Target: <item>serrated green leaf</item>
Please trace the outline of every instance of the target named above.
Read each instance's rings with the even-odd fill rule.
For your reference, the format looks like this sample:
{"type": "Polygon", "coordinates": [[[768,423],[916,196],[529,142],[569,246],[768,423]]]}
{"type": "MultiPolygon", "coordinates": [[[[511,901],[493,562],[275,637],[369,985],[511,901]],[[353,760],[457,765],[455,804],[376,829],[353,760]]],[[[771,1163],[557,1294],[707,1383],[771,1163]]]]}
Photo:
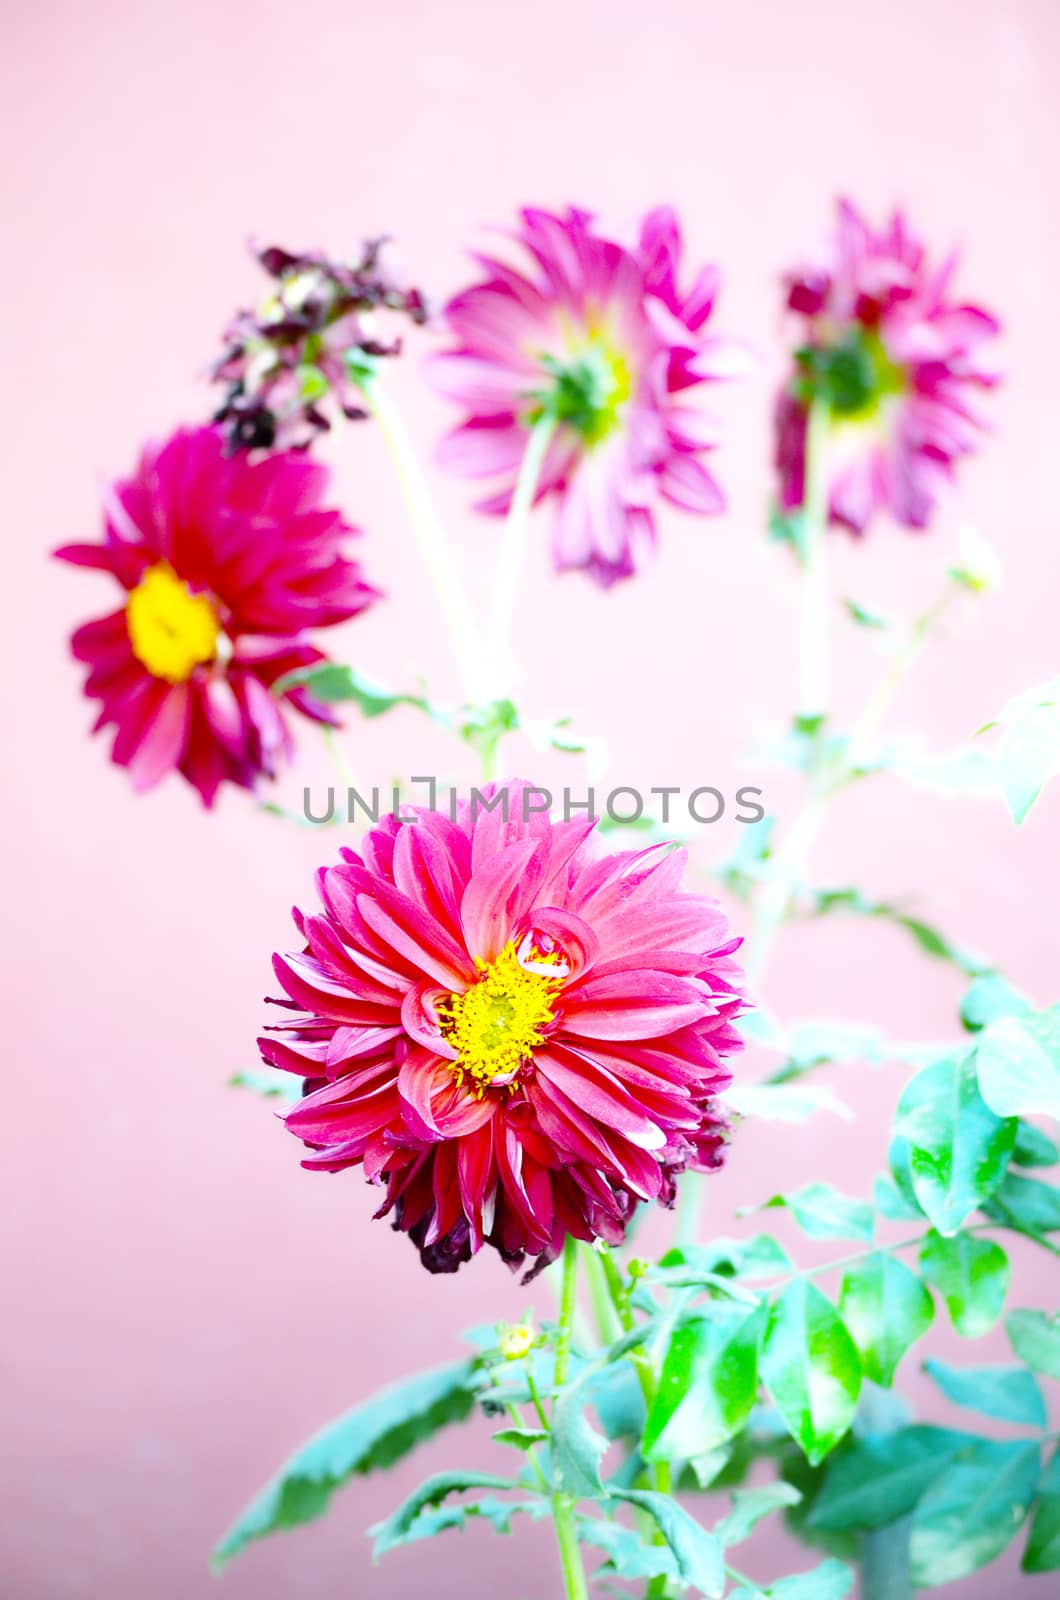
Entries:
{"type": "Polygon", "coordinates": [[[271,687],[271,692],[278,697],[302,689],[324,704],[355,703],[366,718],[375,718],[400,705],[407,705],[431,714],[431,708],[423,696],[392,692],[379,686],[350,666],[331,662],[322,662],[296,669],[276,680],[271,687]]]}
{"type": "Polygon", "coordinates": [[[426,1514],[438,1508],[451,1495],[477,1489],[512,1490],[520,1486],[516,1483],[492,1474],[464,1471],[451,1471],[434,1474],[417,1488],[392,1515],[368,1530],[374,1540],[373,1557],[376,1561],[391,1550],[460,1524],[467,1515],[472,1513],[473,1507],[453,1508],[440,1519],[426,1514]]]}
{"type": "Polygon", "coordinates": [[[582,1385],[575,1382],[559,1393],[553,1407],[551,1448],[554,1470],[558,1486],[576,1499],[601,1497],[603,1490],[599,1466],[610,1441],[591,1425],[585,1413],[587,1395],[582,1385]]]}
{"type": "Polygon", "coordinates": [[[647,1512],[653,1517],[675,1560],[678,1580],[699,1590],[711,1600],[722,1595],[725,1588],[723,1553],[720,1541],[670,1496],[652,1491],[636,1490],[623,1490],[617,1497],[647,1512]]]}
{"type": "Polygon", "coordinates": [[[919,1262],[922,1275],[943,1297],[956,1331],[965,1338],[980,1338],[997,1322],[1002,1310],[1009,1280],[1009,1261],[1004,1251],[997,1243],[962,1232],[947,1238],[932,1230],[926,1235],[920,1251],[919,1262]]]}
{"type": "Polygon", "coordinates": [[[982,1366],[958,1368],[937,1360],[927,1360],[923,1368],[947,1397],[955,1404],[1001,1420],[1041,1427],[1046,1425],[1047,1415],[1041,1391],[1032,1373],[1022,1366],[982,1366]]]}
{"type": "MultiPolygon", "coordinates": [[[[752,1595],[757,1593],[765,1596],[767,1600],[844,1600],[853,1587],[855,1575],[852,1569],[841,1562],[830,1558],[808,1572],[790,1575],[775,1581],[759,1591],[749,1591],[752,1595]]],[[[737,1591],[742,1594],[748,1591],[737,1591]]]]}
{"type": "Polygon", "coordinates": [[[1016,1118],[1000,1119],[986,1104],[979,1090],[973,1054],[960,1058],[945,1058],[923,1069],[910,1082],[901,1095],[894,1130],[909,1141],[911,1178],[917,1201],[941,1234],[953,1235],[970,1212],[991,1195],[1003,1178],[1014,1146],[1018,1123],[1016,1118]]]}
{"type": "Polygon", "coordinates": [[[1038,1496],[1022,1565],[1024,1571],[1031,1573],[1043,1573],[1060,1569],[1060,1448],[1058,1448],[1044,1472],[1038,1486],[1038,1496]]]}
{"type": "Polygon", "coordinates": [[[827,1183],[811,1183],[788,1195],[776,1195],[766,1202],[766,1207],[786,1207],[807,1236],[820,1239],[852,1239],[871,1240],[873,1232],[873,1209],[869,1203],[844,1196],[827,1183]]]}
{"type": "Polygon", "coordinates": [[[714,1531],[724,1547],[734,1546],[746,1540],[760,1521],[777,1510],[798,1504],[802,1498],[801,1491],[781,1479],[761,1487],[734,1491],[731,1509],[716,1526],[714,1531]]]}
{"type": "Polygon", "coordinates": [[[665,1577],[676,1580],[678,1574],[677,1563],[668,1546],[644,1542],[639,1532],[614,1521],[580,1517],[576,1523],[579,1542],[590,1544],[606,1553],[610,1567],[621,1577],[631,1580],[656,1577],[665,1577]]]}
{"type": "Polygon", "coordinates": [[[1006,1330],[1015,1354],[1035,1371],[1060,1380],[1060,1313],[1048,1314],[1036,1309],[1013,1309],[1005,1318],[1006,1330]]]}
{"type": "Polygon", "coordinates": [[[761,1361],[762,1377],[787,1428],[809,1460],[815,1465],[829,1453],[851,1426],[861,1382],[861,1367],[856,1345],[831,1303],[816,1287],[805,1280],[797,1280],[788,1286],[771,1307],[761,1361]]]}
{"type": "Polygon", "coordinates": [[[843,1278],[839,1300],[839,1312],[860,1353],[864,1376],[885,1387],[891,1386],[897,1365],[908,1350],[929,1328],[934,1316],[934,1306],[930,1294],[918,1277],[893,1256],[881,1250],[848,1269],[843,1278]]]}
{"type": "Polygon", "coordinates": [[[889,1434],[866,1434],[833,1458],[807,1520],[808,1527],[835,1532],[868,1531],[897,1521],[909,1514],[927,1487],[936,1480],[944,1466],[971,1442],[970,1434],[926,1425],[914,1425],[889,1434]]]}
{"type": "Polygon", "coordinates": [[[352,1476],[387,1469],[439,1429],[467,1418],[474,1405],[474,1362],[466,1361],[426,1371],[386,1389],[322,1429],[294,1453],[230,1528],[213,1553],[216,1568],[238,1553],[249,1541],[314,1519],[324,1514],[334,1492],[352,1476]]]}
{"type": "Polygon", "coordinates": [[[725,1442],[745,1424],[757,1397],[758,1351],[767,1319],[764,1305],[746,1314],[687,1319],[674,1330],[662,1366],[658,1385],[645,1426],[642,1449],[648,1460],[698,1455],[725,1442]]]}
{"type": "Polygon", "coordinates": [[[1046,1011],[1002,1018],[986,1027],[978,1041],[976,1055],[981,1093],[988,1106],[999,1116],[1028,1116],[1042,1113],[1060,1119],[1060,1005],[1046,1011]]]}
{"type": "Polygon", "coordinates": [[[1039,1470],[1038,1444],[980,1441],[964,1450],[926,1491],[914,1512],[910,1541],[910,1569],[913,1582],[920,1587],[933,1587],[968,1576],[997,1557],[1018,1531],[1034,1496],[1039,1470]]]}

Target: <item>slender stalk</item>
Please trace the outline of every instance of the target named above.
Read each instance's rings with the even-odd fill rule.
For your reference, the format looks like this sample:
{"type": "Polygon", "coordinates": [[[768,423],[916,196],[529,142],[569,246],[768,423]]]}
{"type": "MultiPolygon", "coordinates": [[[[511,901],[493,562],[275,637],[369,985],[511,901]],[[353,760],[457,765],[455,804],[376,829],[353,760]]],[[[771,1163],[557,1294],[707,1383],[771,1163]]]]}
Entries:
{"type": "Polygon", "coordinates": [[[546,412],[533,427],[523,457],[502,537],[487,633],[487,645],[490,679],[495,693],[506,690],[513,675],[509,652],[509,636],[517,598],[520,571],[530,515],[545,459],[555,428],[555,419],[546,412]]]}
{"type": "MultiPolygon", "coordinates": [[[[578,1545],[573,1497],[557,1490],[552,1494],[551,1505],[567,1600],[589,1600],[589,1591],[578,1545]]],[[[572,1330],[577,1298],[577,1270],[578,1258],[577,1241],[569,1235],[565,1240],[562,1261],[562,1281],[555,1353],[553,1385],[557,1393],[566,1381],[569,1367],[572,1330]]]]}
{"type": "Polygon", "coordinates": [[[453,556],[399,410],[377,376],[361,381],[364,395],[388,445],[406,501],[414,534],[437,596],[456,653],[466,695],[472,703],[481,698],[483,659],[480,631],[456,567],[453,556]]]}
{"type": "Polygon", "coordinates": [[[800,679],[799,712],[806,717],[822,716],[828,703],[828,654],[829,594],[827,574],[828,492],[826,450],[829,416],[826,406],[817,401],[809,407],[804,452],[804,487],[802,512],[803,560],[800,614],[800,679]]]}

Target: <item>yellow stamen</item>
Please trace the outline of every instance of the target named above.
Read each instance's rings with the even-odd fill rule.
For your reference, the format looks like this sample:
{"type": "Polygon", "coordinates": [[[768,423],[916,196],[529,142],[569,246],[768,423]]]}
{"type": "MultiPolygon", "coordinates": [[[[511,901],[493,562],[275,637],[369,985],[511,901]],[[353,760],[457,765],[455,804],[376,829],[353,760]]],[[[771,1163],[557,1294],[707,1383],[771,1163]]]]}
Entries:
{"type": "Polygon", "coordinates": [[[133,653],[149,673],[172,684],[186,681],[197,666],[214,660],[221,628],[215,608],[207,596],[195,593],[163,562],[149,569],[129,595],[126,607],[126,623],[133,653]]]}
{"type": "Polygon", "coordinates": [[[491,964],[479,963],[483,976],[463,994],[453,993],[436,1007],[442,1033],[459,1054],[452,1067],[459,1085],[470,1077],[474,1091],[481,1095],[487,1087],[512,1086],[522,1065],[544,1041],[543,1028],[553,1017],[552,1003],[567,970],[557,953],[544,955],[532,948],[523,951],[525,961],[537,967],[558,967],[557,976],[531,970],[520,962],[515,943],[509,941],[491,964]]]}

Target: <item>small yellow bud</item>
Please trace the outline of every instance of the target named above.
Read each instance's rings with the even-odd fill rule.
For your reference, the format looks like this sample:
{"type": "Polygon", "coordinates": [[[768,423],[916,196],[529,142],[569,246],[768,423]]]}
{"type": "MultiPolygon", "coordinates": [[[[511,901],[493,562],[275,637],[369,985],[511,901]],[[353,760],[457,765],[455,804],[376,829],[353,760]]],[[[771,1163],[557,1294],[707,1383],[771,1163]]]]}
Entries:
{"type": "Polygon", "coordinates": [[[500,1323],[497,1328],[499,1352],[507,1360],[515,1360],[524,1357],[531,1349],[535,1341],[534,1329],[526,1322],[513,1324],[500,1323]]]}

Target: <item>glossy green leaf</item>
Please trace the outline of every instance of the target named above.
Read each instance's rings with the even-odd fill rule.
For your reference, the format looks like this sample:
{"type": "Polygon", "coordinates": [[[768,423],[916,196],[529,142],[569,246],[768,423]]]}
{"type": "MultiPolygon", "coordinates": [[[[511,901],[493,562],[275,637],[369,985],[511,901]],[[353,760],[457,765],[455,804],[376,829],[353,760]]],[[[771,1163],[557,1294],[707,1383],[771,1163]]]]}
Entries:
{"type": "Polygon", "coordinates": [[[760,1521],[777,1510],[798,1504],[802,1497],[798,1489],[783,1480],[778,1480],[760,1487],[734,1491],[731,1509],[715,1528],[715,1533],[725,1547],[736,1545],[747,1539],[760,1521]]]}
{"type": "Polygon", "coordinates": [[[1003,1018],[990,1024],[980,1036],[977,1046],[977,1060],[980,1090],[986,1102],[998,1116],[1028,1116],[1042,1113],[1060,1119],[1060,1005],[1047,1011],[1003,1018]]]}
{"type": "Polygon", "coordinates": [[[991,1561],[1009,1544],[1021,1525],[1034,1496],[1039,1470],[1039,1447],[1035,1444],[980,1441],[962,1452],[928,1489],[914,1511],[910,1542],[910,1568],[913,1581],[919,1587],[932,1587],[962,1579],[991,1561]]]}
{"type": "Polygon", "coordinates": [[[1014,1146],[1018,1124],[1017,1118],[1000,1119],[984,1102],[978,1086],[974,1054],[959,1058],[945,1058],[925,1068],[909,1082],[901,1097],[895,1120],[895,1131],[909,1141],[911,1179],[917,1201],[941,1234],[953,1235],[970,1212],[991,1195],[1003,1178],[1014,1146]]]}
{"type": "Polygon", "coordinates": [[[873,1209],[869,1203],[844,1196],[828,1184],[819,1182],[809,1184],[789,1195],[776,1195],[766,1202],[766,1207],[786,1207],[807,1236],[823,1239],[852,1239],[871,1240],[873,1231],[873,1209]]]}
{"type": "Polygon", "coordinates": [[[477,1489],[509,1490],[519,1488],[518,1484],[492,1474],[462,1471],[436,1473],[420,1485],[392,1515],[368,1530],[374,1539],[373,1554],[376,1560],[393,1548],[430,1536],[462,1521],[469,1513],[470,1507],[454,1508],[450,1514],[440,1519],[426,1514],[440,1507],[450,1495],[477,1489]]]}
{"type": "Polygon", "coordinates": [[[843,1278],[839,1301],[839,1312],[860,1353],[864,1376],[885,1387],[890,1387],[898,1364],[910,1347],[926,1332],[934,1317],[934,1306],[929,1292],[917,1276],[895,1257],[886,1252],[879,1251],[849,1268],[843,1278]]]}
{"type": "Polygon", "coordinates": [[[960,1016],[963,1023],[970,1031],[979,1031],[1000,1018],[1019,1015],[1033,1009],[1030,1001],[997,973],[989,973],[975,980],[963,998],[960,1007],[960,1016]]]}
{"type": "Polygon", "coordinates": [[[767,1319],[764,1306],[750,1312],[690,1319],[674,1329],[662,1366],[658,1387],[646,1421],[642,1447],[647,1459],[666,1459],[673,1455],[694,1456],[723,1443],[745,1424],[757,1397],[759,1347],[767,1319]]]}
{"type": "Polygon", "coordinates": [[[214,1553],[214,1566],[219,1567],[252,1540],[314,1519],[325,1513],[334,1492],[352,1476],[389,1468],[439,1429],[468,1417],[474,1405],[474,1362],[466,1361],[427,1371],[390,1387],[325,1427],[296,1451],[229,1529],[214,1553]]]}
{"type": "MultiPolygon", "coordinates": [[[[660,1266],[667,1271],[688,1268],[687,1282],[695,1282],[705,1276],[730,1276],[749,1282],[778,1276],[792,1269],[793,1264],[789,1255],[771,1234],[759,1234],[743,1240],[723,1238],[704,1246],[695,1245],[672,1248],[660,1259],[660,1266]]],[[[669,1281],[676,1283],[676,1277],[669,1281]]]]}
{"type": "Polygon", "coordinates": [[[1048,1314],[1036,1309],[1014,1309],[1006,1315],[1005,1326],[1014,1351],[1032,1370],[1060,1380],[1060,1313],[1048,1314]]]}
{"type": "Polygon", "coordinates": [[[830,1301],[813,1284],[798,1279],[788,1286],[771,1308],[761,1361],[762,1377],[787,1428],[812,1464],[822,1460],[851,1426],[861,1382],[861,1366],[856,1345],[830,1301]]]}
{"type": "Polygon", "coordinates": [[[972,1440],[969,1434],[928,1425],[913,1425],[889,1434],[866,1434],[841,1451],[828,1466],[823,1483],[807,1519],[808,1527],[832,1532],[865,1531],[889,1524],[909,1515],[925,1490],[936,1480],[944,1467],[972,1440]]]}
{"type": "Polygon", "coordinates": [[[1043,1428],[1047,1419],[1045,1406],[1041,1391],[1032,1373],[1022,1366],[980,1366],[959,1368],[937,1360],[928,1360],[923,1368],[947,1397],[955,1404],[998,1419],[1043,1428]]]}
{"type": "Polygon", "coordinates": [[[990,1215],[1019,1230],[1035,1236],[1044,1237],[1060,1229],[1060,1189],[1056,1185],[1010,1173],[983,1208],[990,1215]]]}
{"type": "Polygon", "coordinates": [[[1047,1168],[1060,1163],[1060,1150],[1054,1141],[1033,1124],[1026,1121],[1021,1121],[1011,1161],[1018,1166],[1029,1168],[1047,1168]]]}
{"type": "Polygon", "coordinates": [[[726,1586],[722,1546],[716,1536],[707,1530],[671,1496],[652,1491],[638,1490],[623,1490],[616,1497],[646,1512],[653,1517],[675,1560],[678,1580],[700,1591],[711,1600],[722,1595],[726,1586]]]}
{"type": "Polygon", "coordinates": [[[905,1214],[894,1220],[915,1220],[924,1218],[924,1213],[917,1196],[913,1181],[911,1161],[911,1147],[908,1140],[900,1136],[894,1136],[891,1141],[888,1150],[888,1160],[894,1185],[906,1209],[905,1214]]]}
{"type": "Polygon", "coordinates": [[[1041,1573],[1060,1570],[1060,1448],[1058,1448],[1041,1477],[1038,1487],[1038,1497],[1022,1562],[1023,1570],[1030,1573],[1041,1573]]]}
{"type": "Polygon", "coordinates": [[[980,1338],[996,1323],[1002,1311],[1010,1275],[1008,1258],[999,1244],[962,1231],[948,1238],[931,1229],[926,1236],[919,1255],[919,1265],[924,1278],[942,1295],[957,1333],[967,1338],[980,1338]]]}

